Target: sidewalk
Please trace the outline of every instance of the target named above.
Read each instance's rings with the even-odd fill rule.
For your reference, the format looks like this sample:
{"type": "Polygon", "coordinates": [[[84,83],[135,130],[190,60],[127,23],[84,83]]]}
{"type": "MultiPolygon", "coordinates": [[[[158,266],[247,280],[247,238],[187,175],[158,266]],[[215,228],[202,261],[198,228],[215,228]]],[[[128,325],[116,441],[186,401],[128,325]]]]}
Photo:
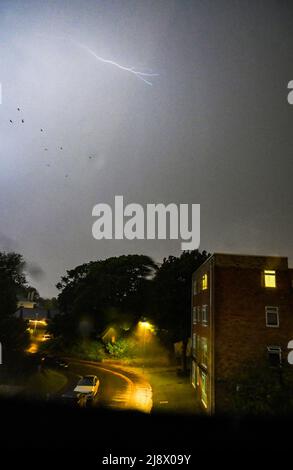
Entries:
{"type": "Polygon", "coordinates": [[[190,382],[190,377],[181,377],[177,375],[177,367],[165,367],[163,368],[149,368],[145,369],[145,373],[152,387],[153,393],[153,407],[152,412],[161,412],[176,413],[192,415],[201,414],[201,409],[196,399],[195,392],[190,382]]]}

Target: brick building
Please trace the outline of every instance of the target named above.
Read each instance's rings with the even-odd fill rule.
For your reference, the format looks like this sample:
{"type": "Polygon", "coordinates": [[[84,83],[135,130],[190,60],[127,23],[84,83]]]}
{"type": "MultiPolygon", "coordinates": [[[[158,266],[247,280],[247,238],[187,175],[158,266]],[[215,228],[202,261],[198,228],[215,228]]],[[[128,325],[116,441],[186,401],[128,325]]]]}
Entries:
{"type": "Polygon", "coordinates": [[[288,344],[293,338],[293,270],[288,269],[288,261],[285,257],[214,254],[194,273],[192,281],[192,363],[191,380],[202,406],[209,413],[228,410],[229,406],[229,397],[226,386],[230,379],[236,376],[244,365],[261,361],[268,365],[277,365],[287,360],[288,344]]]}

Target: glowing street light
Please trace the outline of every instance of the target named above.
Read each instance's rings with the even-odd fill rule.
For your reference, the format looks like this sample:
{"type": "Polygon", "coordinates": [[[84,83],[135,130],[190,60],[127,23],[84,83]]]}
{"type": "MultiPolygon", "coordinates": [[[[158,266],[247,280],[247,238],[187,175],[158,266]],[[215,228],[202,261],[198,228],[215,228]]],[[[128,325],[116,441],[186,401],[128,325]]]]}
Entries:
{"type": "Polygon", "coordinates": [[[143,329],[144,327],[144,330],[150,330],[152,329],[152,325],[147,321],[140,321],[139,324],[143,329]]]}
{"type": "Polygon", "coordinates": [[[139,334],[141,334],[143,339],[143,363],[142,367],[144,370],[145,362],[146,344],[146,337],[147,331],[152,332],[154,331],[154,327],[151,323],[144,319],[140,321],[139,320],[138,327],[139,334]]]}

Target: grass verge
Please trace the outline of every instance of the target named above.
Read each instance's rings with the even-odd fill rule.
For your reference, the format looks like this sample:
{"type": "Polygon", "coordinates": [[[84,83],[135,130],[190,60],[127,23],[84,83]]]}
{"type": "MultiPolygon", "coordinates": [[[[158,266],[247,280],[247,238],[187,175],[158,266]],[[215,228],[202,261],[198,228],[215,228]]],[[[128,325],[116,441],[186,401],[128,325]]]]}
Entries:
{"type": "Polygon", "coordinates": [[[67,383],[67,378],[61,373],[51,369],[47,369],[42,372],[35,373],[29,378],[26,389],[27,396],[33,396],[44,397],[48,394],[51,395],[56,393],[62,389],[67,383]]]}

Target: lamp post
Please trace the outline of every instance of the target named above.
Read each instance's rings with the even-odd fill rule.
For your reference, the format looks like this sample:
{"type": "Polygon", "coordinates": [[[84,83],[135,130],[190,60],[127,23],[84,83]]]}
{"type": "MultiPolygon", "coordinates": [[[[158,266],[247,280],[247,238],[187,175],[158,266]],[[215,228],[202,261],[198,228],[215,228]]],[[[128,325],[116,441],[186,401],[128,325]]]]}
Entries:
{"type": "Polygon", "coordinates": [[[151,329],[151,325],[148,321],[142,320],[144,321],[140,321],[139,324],[140,327],[143,328],[143,363],[142,368],[144,373],[145,362],[146,348],[146,332],[151,329]]]}

